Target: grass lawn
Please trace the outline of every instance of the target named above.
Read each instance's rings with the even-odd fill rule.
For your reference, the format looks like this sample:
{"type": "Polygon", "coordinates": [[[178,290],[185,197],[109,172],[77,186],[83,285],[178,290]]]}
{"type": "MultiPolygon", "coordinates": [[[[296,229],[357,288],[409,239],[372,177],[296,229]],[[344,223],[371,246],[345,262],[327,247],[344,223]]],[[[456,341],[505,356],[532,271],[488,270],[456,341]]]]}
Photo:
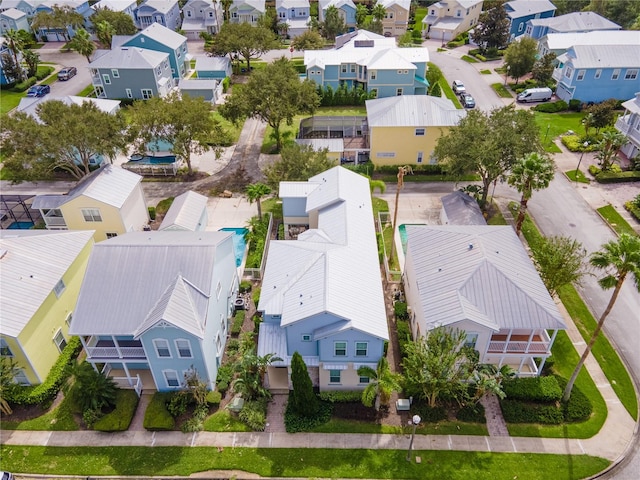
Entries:
{"type": "Polygon", "coordinates": [[[508,224],[499,208],[495,202],[492,202],[492,206],[489,210],[489,216],[487,220],[487,225],[508,225],[508,224]]]}
{"type": "Polygon", "coordinates": [[[582,171],[576,170],[571,170],[569,171],[564,172],[567,177],[568,177],[570,181],[575,182],[589,184],[591,180],[587,178],[582,171]]]}
{"type": "Polygon", "coordinates": [[[36,418],[19,422],[12,421],[7,419],[12,417],[4,417],[2,423],[2,428],[8,430],[24,430],[47,431],[73,431],[80,430],[74,419],[71,403],[66,397],[58,407],[47,413],[36,418]]]}
{"type": "MultiPolygon", "coordinates": [[[[330,421],[311,430],[311,432],[320,433],[342,433],[346,432],[351,433],[376,434],[409,434],[408,429],[404,430],[402,427],[387,425],[380,425],[369,422],[339,419],[331,419],[330,421]]],[[[469,435],[488,436],[488,431],[485,424],[472,423],[455,421],[445,421],[434,423],[422,423],[420,428],[416,430],[416,434],[433,435],[469,435]]]]}
{"type": "Polygon", "coordinates": [[[229,135],[231,139],[231,144],[237,144],[244,122],[240,122],[237,126],[231,122],[222,117],[218,111],[212,111],[211,116],[221,124],[223,128],[229,135]]]}
{"type": "Polygon", "coordinates": [[[460,58],[463,60],[469,63],[479,63],[479,61],[473,57],[466,55],[464,55],[460,58]]]}
{"type": "Polygon", "coordinates": [[[6,90],[0,90],[0,115],[5,115],[19,104],[21,99],[26,96],[26,92],[13,92],[6,90]]]}
{"type": "Polygon", "coordinates": [[[480,74],[487,75],[491,74],[491,70],[485,69],[484,70],[480,70],[480,74]]]}
{"type": "Polygon", "coordinates": [[[625,233],[632,235],[638,235],[635,231],[629,224],[616,210],[612,205],[607,205],[597,209],[598,212],[607,222],[615,231],[619,235],[625,233]]]}
{"type": "Polygon", "coordinates": [[[414,30],[422,31],[422,22],[425,16],[427,15],[428,9],[427,7],[418,7],[415,11],[415,15],[414,17],[415,21],[414,26],[414,30]]]}
{"type": "Polygon", "coordinates": [[[92,84],[90,84],[78,93],[77,96],[85,97],[89,97],[94,95],[94,88],[92,84]]]}
{"type": "Polygon", "coordinates": [[[445,79],[441,78],[439,82],[440,87],[442,92],[445,94],[446,98],[450,99],[454,104],[458,108],[463,108],[459,101],[458,97],[453,91],[451,87],[445,79]]]}
{"type": "Polygon", "coordinates": [[[491,85],[491,86],[498,95],[499,96],[503,98],[513,98],[513,96],[510,92],[503,84],[499,83],[495,83],[491,85]]]}
{"type": "Polygon", "coordinates": [[[248,432],[252,431],[248,426],[241,421],[228,410],[222,409],[207,418],[204,423],[204,430],[212,432],[248,432]]]}
{"type": "Polygon", "coordinates": [[[558,153],[561,151],[553,142],[554,139],[570,130],[575,132],[584,131],[581,122],[585,115],[584,113],[549,113],[535,112],[535,120],[540,130],[540,137],[547,152],[552,153],[558,153]]]}
{"type": "Polygon", "coordinates": [[[406,450],[389,450],[226,448],[221,451],[208,447],[115,447],[111,446],[89,447],[28,447],[1,445],[0,450],[3,460],[3,468],[15,472],[93,476],[103,475],[186,476],[200,471],[237,469],[270,477],[374,478],[433,479],[464,480],[471,478],[478,480],[510,480],[517,478],[532,480],[545,480],[549,478],[578,479],[589,477],[605,469],[611,463],[606,459],[581,455],[524,454],[420,450],[415,451],[415,455],[421,457],[423,463],[406,462],[406,450]]]}

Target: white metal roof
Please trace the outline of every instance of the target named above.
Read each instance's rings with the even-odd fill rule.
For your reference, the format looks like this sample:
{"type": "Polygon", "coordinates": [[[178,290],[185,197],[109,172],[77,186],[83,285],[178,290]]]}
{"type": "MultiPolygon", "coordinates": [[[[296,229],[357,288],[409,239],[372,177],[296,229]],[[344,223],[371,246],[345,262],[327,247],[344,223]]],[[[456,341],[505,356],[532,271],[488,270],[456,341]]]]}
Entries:
{"type": "Polygon", "coordinates": [[[444,326],[460,321],[470,320],[495,330],[502,328],[527,329],[537,328],[558,329],[566,328],[563,318],[541,280],[527,253],[512,228],[508,226],[407,226],[407,261],[412,263],[420,296],[420,301],[428,328],[444,326]]]}
{"type": "Polygon", "coordinates": [[[310,7],[310,3],[309,0],[276,0],[275,5],[275,9],[284,8],[288,9],[293,8],[301,8],[310,7]]]}
{"type": "Polygon", "coordinates": [[[344,140],[341,138],[333,138],[323,139],[320,138],[316,139],[296,139],[296,143],[303,145],[310,145],[315,151],[319,151],[326,148],[330,152],[337,152],[342,153],[344,150],[344,140]]]}
{"type": "Polygon", "coordinates": [[[318,183],[308,182],[298,181],[300,182],[293,181],[289,182],[281,182],[279,186],[279,198],[298,197],[306,197],[314,189],[320,184],[318,183]]]}
{"type": "Polygon", "coordinates": [[[264,12],[266,8],[265,4],[265,0],[233,0],[232,7],[231,5],[230,10],[242,9],[241,8],[246,5],[260,12],[264,12]]]}
{"type": "Polygon", "coordinates": [[[19,19],[26,16],[26,13],[23,12],[14,8],[10,8],[0,13],[2,16],[15,20],[19,19]]]}
{"type": "MultiPolygon", "coordinates": [[[[91,255],[69,332],[74,335],[139,335],[159,321],[165,321],[200,337],[207,312],[209,295],[215,295],[214,272],[217,246],[225,242],[232,242],[232,234],[228,232],[153,231],[149,232],[132,232],[98,243],[91,255]]],[[[228,262],[234,262],[233,256],[226,256],[228,262]]]]}
{"type": "Polygon", "coordinates": [[[367,100],[366,105],[368,123],[370,127],[385,127],[392,126],[396,127],[415,126],[419,127],[436,126],[455,126],[466,114],[465,110],[457,109],[449,99],[423,95],[413,96],[407,95],[367,100]]]}
{"type": "Polygon", "coordinates": [[[621,26],[601,16],[595,12],[572,12],[561,16],[535,19],[530,20],[531,24],[535,26],[546,26],[558,32],[579,32],[603,30],[616,30],[621,29],[621,26]]]}
{"type": "Polygon", "coordinates": [[[147,0],[138,7],[140,8],[145,7],[149,7],[160,13],[166,13],[170,11],[178,2],[178,0],[147,0]]]}
{"type": "Polygon", "coordinates": [[[540,42],[545,42],[549,50],[566,50],[575,45],[635,45],[640,47],[640,31],[628,31],[616,30],[614,31],[607,31],[605,35],[601,31],[589,32],[565,33],[551,33],[542,38],[540,42]]]}
{"type": "Polygon", "coordinates": [[[549,11],[555,11],[556,7],[549,0],[511,0],[503,5],[511,7],[506,9],[508,16],[512,19],[549,11]]]}
{"type": "Polygon", "coordinates": [[[93,243],[93,231],[7,230],[0,230],[0,334],[17,337],[46,299],[52,292],[54,287],[62,278],[87,244],[93,243]]]}
{"type": "Polygon", "coordinates": [[[144,69],[155,68],[169,58],[167,53],[150,50],[137,47],[124,47],[120,47],[110,51],[92,61],[89,65],[90,68],[115,68],[138,69],[144,69]]]}
{"type": "Polygon", "coordinates": [[[382,5],[386,9],[394,5],[397,5],[404,9],[408,11],[410,8],[411,0],[378,0],[378,3],[382,5]]]}
{"type": "Polygon", "coordinates": [[[175,50],[188,40],[186,37],[156,22],[154,22],[133,37],[143,35],[175,50]]]}
{"type": "MultiPolygon", "coordinates": [[[[259,328],[257,355],[262,356],[272,353],[284,360],[280,361],[275,361],[270,364],[274,366],[287,366],[291,365],[291,361],[292,355],[287,355],[286,333],[284,329],[275,324],[262,322],[259,328]]],[[[315,367],[319,366],[319,356],[302,356],[303,360],[308,367],[315,367]]]]}
{"type": "Polygon", "coordinates": [[[229,68],[230,60],[228,57],[210,56],[197,56],[196,59],[195,70],[199,71],[218,70],[225,71],[229,68]]]}
{"type": "MultiPolygon", "coordinates": [[[[575,45],[566,54],[571,60],[572,65],[575,69],[586,68],[636,68],[640,67],[640,56],[638,46],[634,45],[575,45]]],[[[636,83],[640,86],[640,81],[636,79],[636,83]]]]}
{"type": "Polygon", "coordinates": [[[128,8],[137,4],[136,0],[100,0],[91,7],[95,10],[107,8],[115,12],[122,12],[128,8]]]}
{"type": "Polygon", "coordinates": [[[319,0],[319,5],[321,10],[324,10],[330,6],[334,6],[339,9],[343,6],[348,5],[346,6],[350,6],[355,9],[355,5],[353,1],[351,0],[319,0]]]}
{"type": "Polygon", "coordinates": [[[54,100],[59,101],[67,105],[81,105],[86,102],[94,104],[97,108],[103,112],[113,114],[119,110],[121,101],[117,100],[103,99],[74,96],[71,95],[59,97],[48,95],[44,97],[25,97],[20,100],[17,110],[33,117],[37,119],[37,106],[45,102],[54,100]]]}
{"type": "Polygon", "coordinates": [[[200,90],[207,90],[214,91],[218,85],[218,81],[214,79],[179,79],[178,86],[181,91],[200,90]]]}
{"type": "Polygon", "coordinates": [[[208,198],[198,193],[192,191],[188,191],[175,198],[171,206],[167,212],[158,230],[173,229],[177,228],[192,231],[200,230],[200,222],[204,210],[206,210],[208,198]]]}
{"type": "Polygon", "coordinates": [[[627,101],[622,104],[622,107],[632,113],[640,113],[640,92],[636,92],[636,96],[633,98],[627,101]]]}

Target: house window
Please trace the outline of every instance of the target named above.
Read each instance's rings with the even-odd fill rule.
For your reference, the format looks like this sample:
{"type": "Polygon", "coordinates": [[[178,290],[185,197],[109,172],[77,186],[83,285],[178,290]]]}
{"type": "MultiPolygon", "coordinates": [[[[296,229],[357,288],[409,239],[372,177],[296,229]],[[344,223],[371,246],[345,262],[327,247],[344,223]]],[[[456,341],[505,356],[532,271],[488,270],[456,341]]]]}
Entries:
{"type": "Polygon", "coordinates": [[[584,78],[586,71],[584,70],[580,70],[577,72],[576,81],[582,81],[584,78]]]}
{"type": "Polygon", "coordinates": [[[102,75],[103,79],[103,82],[106,84],[111,84],[110,76],[108,74],[104,74],[102,75]]]}
{"type": "Polygon", "coordinates": [[[565,77],[569,79],[571,79],[573,74],[573,68],[569,67],[566,67],[565,72],[565,77]]]}
{"type": "Polygon", "coordinates": [[[108,239],[113,238],[118,236],[118,234],[114,232],[107,232],[106,234],[106,238],[108,239]]]}
{"type": "Polygon", "coordinates": [[[101,86],[94,86],[95,92],[97,98],[100,98],[105,96],[105,92],[103,87],[101,86]]]}
{"type": "Polygon", "coordinates": [[[13,357],[13,354],[6,341],[4,338],[0,338],[0,356],[7,357],[13,357]]]}
{"type": "Polygon", "coordinates": [[[102,220],[101,215],[99,209],[82,209],[82,213],[85,222],[101,222],[102,220]]]}
{"type": "Polygon", "coordinates": [[[376,73],[378,72],[374,71],[370,71],[370,80],[375,80],[376,78],[376,73]]]}
{"type": "Polygon", "coordinates": [[[368,343],[366,342],[356,342],[355,347],[355,352],[356,356],[367,356],[368,352],[368,343]]]}
{"type": "Polygon", "coordinates": [[[219,299],[222,291],[222,286],[220,281],[218,281],[216,287],[216,298],[219,299]]]}
{"type": "Polygon", "coordinates": [[[192,12],[188,10],[187,11],[187,17],[191,18],[190,17],[192,16],[192,12]]]}
{"type": "Polygon", "coordinates": [[[425,128],[416,128],[415,131],[415,135],[418,136],[424,136],[425,134],[425,128]]]}
{"type": "Polygon", "coordinates": [[[521,22],[518,27],[518,32],[522,32],[524,24],[521,22]]]}
{"type": "Polygon", "coordinates": [[[475,349],[478,337],[478,334],[474,333],[468,333],[466,336],[465,342],[464,343],[464,347],[469,347],[475,349]]]}
{"type": "Polygon", "coordinates": [[[430,14],[433,15],[435,15],[435,11],[436,10],[432,9],[430,14]]]}
{"type": "Polygon", "coordinates": [[[417,153],[417,157],[416,162],[418,163],[422,163],[423,161],[423,153],[424,152],[420,151],[418,152],[417,153]]]}
{"type": "Polygon", "coordinates": [[[178,358],[192,358],[192,354],[189,340],[182,339],[175,340],[176,349],[178,352],[178,358]]]}
{"type": "Polygon", "coordinates": [[[637,78],[638,74],[638,69],[628,69],[626,71],[624,79],[627,80],[634,80],[637,78]]]}
{"type": "Polygon", "coordinates": [[[620,75],[620,69],[615,69],[613,72],[611,79],[612,80],[618,80],[618,79],[620,75]]]}
{"type": "Polygon", "coordinates": [[[65,320],[65,324],[68,326],[70,326],[72,319],[72,312],[68,314],[65,320]]]}
{"type": "Polygon", "coordinates": [[[376,89],[371,89],[370,93],[371,93],[372,98],[377,98],[378,96],[378,90],[376,89]]]}
{"type": "Polygon", "coordinates": [[[149,99],[153,97],[153,91],[150,89],[141,89],[142,98],[146,100],[147,99],[149,99]]]}
{"type": "Polygon", "coordinates": [[[62,352],[66,346],[67,344],[66,340],[63,335],[61,329],[58,329],[58,330],[53,339],[53,340],[57,347],[60,352],[62,352]]]}
{"type": "Polygon", "coordinates": [[[359,383],[362,384],[368,384],[370,380],[370,378],[366,376],[359,376],[359,383]]]}
{"type": "Polygon", "coordinates": [[[208,12],[209,18],[213,18],[213,12],[208,12]]]}
{"type": "Polygon", "coordinates": [[[376,157],[381,158],[395,158],[396,155],[395,152],[377,152],[376,155],[376,157]]]}
{"type": "Polygon", "coordinates": [[[238,18],[238,16],[237,12],[233,12],[232,14],[232,18],[238,18]]]}
{"type": "Polygon", "coordinates": [[[311,340],[311,335],[309,334],[302,334],[302,341],[305,342],[310,342],[311,340]]]}
{"type": "Polygon", "coordinates": [[[222,356],[223,352],[222,349],[222,342],[221,337],[219,332],[216,337],[216,346],[217,356],[222,356]]]}
{"type": "Polygon", "coordinates": [[[402,96],[403,94],[403,88],[398,88],[396,91],[396,96],[402,96]]]}
{"type": "Polygon", "coordinates": [[[345,342],[334,342],[334,356],[346,356],[347,352],[347,343],[345,342]]]}
{"type": "Polygon", "coordinates": [[[459,8],[456,13],[457,18],[458,17],[461,17],[462,16],[462,12],[459,8]]]}
{"type": "Polygon", "coordinates": [[[133,98],[132,91],[130,88],[126,88],[125,90],[126,92],[127,98],[133,98]]]}
{"type": "Polygon", "coordinates": [[[220,329],[223,334],[227,333],[226,332],[227,323],[223,314],[220,314],[220,329]]]}
{"type": "Polygon", "coordinates": [[[339,370],[329,370],[329,383],[336,384],[336,383],[340,383],[341,379],[341,371],[339,370]]]}
{"type": "Polygon", "coordinates": [[[153,342],[156,352],[158,358],[171,358],[171,353],[169,347],[169,342],[165,339],[154,339],[153,342]]]}
{"type": "Polygon", "coordinates": [[[351,73],[355,73],[356,71],[356,65],[354,64],[350,64],[350,71],[351,73]]]}
{"type": "Polygon", "coordinates": [[[347,71],[347,66],[346,64],[342,64],[341,67],[341,73],[346,73],[347,71]]]}
{"type": "Polygon", "coordinates": [[[119,73],[118,69],[112,69],[111,72],[113,77],[115,78],[119,78],[119,73]]]}
{"type": "Polygon", "coordinates": [[[597,69],[594,76],[594,79],[599,79],[601,75],[602,71],[602,69],[597,69]]]}
{"type": "Polygon", "coordinates": [[[61,278],[55,285],[53,289],[53,291],[57,298],[60,298],[66,287],[64,282],[61,278]]]}
{"type": "Polygon", "coordinates": [[[408,70],[404,70],[403,73],[404,75],[405,73],[405,75],[409,73],[409,71],[408,70]]]}
{"type": "Polygon", "coordinates": [[[26,375],[26,373],[24,369],[16,369],[15,375],[14,376],[14,380],[17,384],[22,385],[30,385],[30,383],[26,375]]]}
{"type": "Polygon", "coordinates": [[[167,387],[170,387],[175,388],[180,386],[180,384],[177,371],[173,370],[163,370],[163,373],[167,387]]]}

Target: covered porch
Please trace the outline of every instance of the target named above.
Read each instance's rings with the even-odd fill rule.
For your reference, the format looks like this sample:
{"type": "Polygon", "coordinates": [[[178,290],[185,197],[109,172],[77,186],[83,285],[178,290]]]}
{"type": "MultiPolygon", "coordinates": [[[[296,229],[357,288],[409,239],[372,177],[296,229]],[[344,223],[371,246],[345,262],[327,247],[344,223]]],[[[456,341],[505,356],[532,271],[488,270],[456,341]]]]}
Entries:
{"type": "Polygon", "coordinates": [[[486,354],[534,354],[538,356],[547,356],[551,354],[551,348],[557,334],[557,330],[553,330],[550,337],[546,329],[522,330],[524,329],[500,329],[498,333],[494,333],[491,337],[486,354]]]}
{"type": "Polygon", "coordinates": [[[114,336],[91,336],[89,337],[80,337],[84,349],[87,354],[87,359],[93,363],[97,363],[101,360],[124,359],[146,360],[146,353],[140,341],[132,338],[121,338],[114,336]]]}
{"type": "MultiPolygon", "coordinates": [[[[104,364],[99,371],[105,375],[113,379],[119,388],[124,389],[134,389],[140,397],[143,390],[147,392],[154,392],[158,390],[151,370],[143,368],[129,368],[126,364],[120,365],[104,364]]],[[[94,364],[95,368],[98,366],[94,364]]]]}

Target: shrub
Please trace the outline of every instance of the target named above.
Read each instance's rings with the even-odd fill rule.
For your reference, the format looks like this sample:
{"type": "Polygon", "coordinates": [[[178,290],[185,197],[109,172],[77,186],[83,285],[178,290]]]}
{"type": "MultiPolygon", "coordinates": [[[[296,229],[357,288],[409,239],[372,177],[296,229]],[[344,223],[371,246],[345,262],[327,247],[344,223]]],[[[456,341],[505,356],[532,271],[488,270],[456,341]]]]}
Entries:
{"type": "Polygon", "coordinates": [[[82,414],[82,418],[84,423],[88,428],[92,428],[94,425],[103,415],[100,409],[94,409],[90,408],[85,410],[82,414]]]}
{"type": "Polygon", "coordinates": [[[223,93],[227,93],[231,81],[229,77],[225,77],[222,82],[223,89],[223,93]]]}
{"type": "Polygon", "coordinates": [[[613,183],[636,182],[640,182],[640,171],[625,171],[620,173],[610,172],[602,172],[596,176],[596,180],[600,183],[613,183]]]}
{"type": "Polygon", "coordinates": [[[179,391],[175,392],[172,392],[168,403],[167,408],[169,412],[173,417],[177,417],[185,413],[187,409],[190,402],[190,398],[186,391],[179,391]]]}
{"type": "Polygon", "coordinates": [[[230,331],[231,335],[239,335],[240,333],[245,319],[246,313],[244,310],[238,310],[235,315],[230,331]]]}
{"type": "MultiPolygon", "coordinates": [[[[412,165],[412,170],[414,175],[418,175],[422,174],[427,175],[440,175],[444,173],[442,166],[438,164],[424,164],[422,165],[412,165]]],[[[390,165],[381,165],[375,167],[375,172],[383,174],[391,174],[396,175],[398,172],[398,166],[390,165]]]]}
{"type": "Polygon", "coordinates": [[[487,57],[484,57],[486,56],[479,54],[477,54],[473,56],[482,62],[486,62],[487,61],[487,57]]]}
{"type": "Polygon", "coordinates": [[[596,176],[601,173],[601,169],[598,166],[594,165],[590,165],[588,168],[589,173],[595,177],[596,176]]]}
{"type": "Polygon", "coordinates": [[[423,422],[431,423],[435,423],[447,419],[447,413],[445,408],[440,406],[434,407],[430,407],[426,404],[422,403],[418,403],[411,406],[411,411],[412,415],[417,413],[421,418],[423,422]]]}
{"type": "Polygon", "coordinates": [[[422,41],[422,32],[418,29],[414,29],[411,34],[413,39],[414,43],[421,43],[422,41]]]}
{"type": "Polygon", "coordinates": [[[573,152],[581,152],[583,151],[588,152],[592,151],[597,150],[597,141],[589,140],[585,137],[580,137],[577,135],[563,135],[561,139],[566,148],[573,152]],[[590,142],[588,146],[584,148],[584,142],[586,141],[590,142]]]}
{"type": "Polygon", "coordinates": [[[328,422],[331,417],[333,408],[330,403],[323,402],[319,402],[319,407],[316,414],[308,417],[299,415],[293,410],[291,401],[288,401],[286,409],[284,419],[286,430],[289,433],[309,431],[320,425],[328,422]]]}
{"type": "Polygon", "coordinates": [[[252,285],[250,281],[244,280],[240,283],[239,288],[239,293],[247,293],[251,291],[252,287],[252,285]]]}
{"type": "Polygon", "coordinates": [[[260,324],[262,323],[263,319],[261,315],[257,314],[255,314],[252,318],[252,320],[254,324],[254,334],[258,335],[259,334],[260,324]]]}
{"type": "Polygon", "coordinates": [[[483,404],[478,403],[471,405],[467,405],[459,409],[456,414],[456,418],[461,421],[468,422],[482,423],[486,423],[485,410],[483,404]]]}
{"type": "Polygon", "coordinates": [[[569,110],[579,112],[582,110],[582,103],[580,100],[576,99],[571,99],[569,102],[568,106],[569,110]]]}
{"type": "Polygon", "coordinates": [[[535,402],[544,402],[548,403],[560,400],[562,396],[562,391],[555,376],[548,376],[546,377],[536,377],[508,379],[503,382],[503,390],[509,400],[519,400],[535,402]]]}
{"type": "Polygon", "coordinates": [[[640,207],[638,207],[636,202],[632,201],[629,201],[624,204],[625,209],[628,210],[635,219],[640,222],[640,207]]]}
{"type": "Polygon", "coordinates": [[[252,296],[252,301],[253,301],[256,308],[257,308],[259,302],[261,289],[260,287],[255,287],[257,288],[253,289],[252,296]]]}
{"type": "Polygon", "coordinates": [[[222,397],[222,396],[221,392],[217,391],[209,391],[206,398],[206,401],[209,406],[216,406],[220,404],[222,397]]]}
{"type": "Polygon", "coordinates": [[[194,411],[192,417],[185,421],[181,427],[181,430],[183,433],[196,432],[203,430],[204,422],[208,414],[208,407],[205,405],[198,405],[194,411]]]}
{"type": "Polygon", "coordinates": [[[53,67],[43,66],[39,66],[36,73],[35,77],[38,81],[42,80],[46,78],[52,73],[54,69],[53,67]]]}
{"type": "Polygon", "coordinates": [[[396,301],[394,304],[394,313],[396,318],[400,320],[408,320],[409,316],[407,303],[405,302],[396,301]]]}
{"type": "MultiPolygon", "coordinates": [[[[574,386],[568,402],[562,404],[562,410],[566,422],[578,422],[587,420],[591,416],[593,409],[591,402],[589,400],[580,389],[574,386]]],[[[566,388],[567,380],[560,376],[556,376],[557,381],[561,389],[566,388]]]]}
{"type": "Polygon", "coordinates": [[[29,88],[37,83],[37,81],[36,77],[29,77],[28,79],[22,82],[16,83],[14,87],[11,90],[18,93],[26,91],[29,88]]]}
{"type": "Polygon", "coordinates": [[[227,345],[227,354],[231,357],[235,356],[238,352],[240,348],[240,343],[238,339],[232,338],[228,340],[227,345]]]}
{"type": "Polygon", "coordinates": [[[560,424],[564,422],[564,415],[561,409],[554,404],[531,404],[507,398],[501,401],[501,406],[504,418],[506,422],[515,423],[530,423],[553,424],[560,424]]]}
{"type": "Polygon", "coordinates": [[[156,219],[156,208],[152,206],[151,205],[148,209],[149,217],[152,221],[156,219]]]}
{"type": "Polygon", "coordinates": [[[399,346],[401,354],[404,357],[406,354],[406,345],[411,342],[411,332],[410,327],[408,321],[404,320],[397,320],[396,324],[398,339],[399,346]]]}
{"type": "Polygon", "coordinates": [[[545,113],[555,113],[565,111],[569,108],[568,104],[564,101],[560,100],[561,101],[544,103],[539,104],[533,108],[533,110],[545,113]]]}
{"type": "Polygon", "coordinates": [[[324,401],[331,403],[347,403],[360,402],[362,398],[362,391],[327,391],[319,393],[319,398],[324,401]]]}
{"type": "Polygon", "coordinates": [[[145,412],[143,425],[146,430],[159,431],[173,430],[175,427],[175,420],[169,412],[167,408],[171,393],[163,392],[156,392],[153,396],[145,412]]]}
{"type": "Polygon", "coordinates": [[[230,384],[233,377],[233,366],[230,364],[224,364],[219,367],[217,375],[217,390],[223,393],[228,389],[230,384]]]}
{"type": "Polygon", "coordinates": [[[167,198],[162,200],[157,204],[156,209],[157,214],[164,215],[166,214],[173,202],[175,198],[176,197],[169,197],[167,198]]]}
{"type": "Polygon", "coordinates": [[[118,390],[116,398],[116,406],[111,412],[103,416],[93,424],[93,429],[99,431],[111,432],[118,431],[126,431],[129,427],[135,413],[138,404],[139,398],[134,390],[118,390]]]}
{"type": "Polygon", "coordinates": [[[265,400],[246,401],[239,414],[239,418],[254,431],[264,431],[266,424],[266,416],[267,406],[265,400]]]}

